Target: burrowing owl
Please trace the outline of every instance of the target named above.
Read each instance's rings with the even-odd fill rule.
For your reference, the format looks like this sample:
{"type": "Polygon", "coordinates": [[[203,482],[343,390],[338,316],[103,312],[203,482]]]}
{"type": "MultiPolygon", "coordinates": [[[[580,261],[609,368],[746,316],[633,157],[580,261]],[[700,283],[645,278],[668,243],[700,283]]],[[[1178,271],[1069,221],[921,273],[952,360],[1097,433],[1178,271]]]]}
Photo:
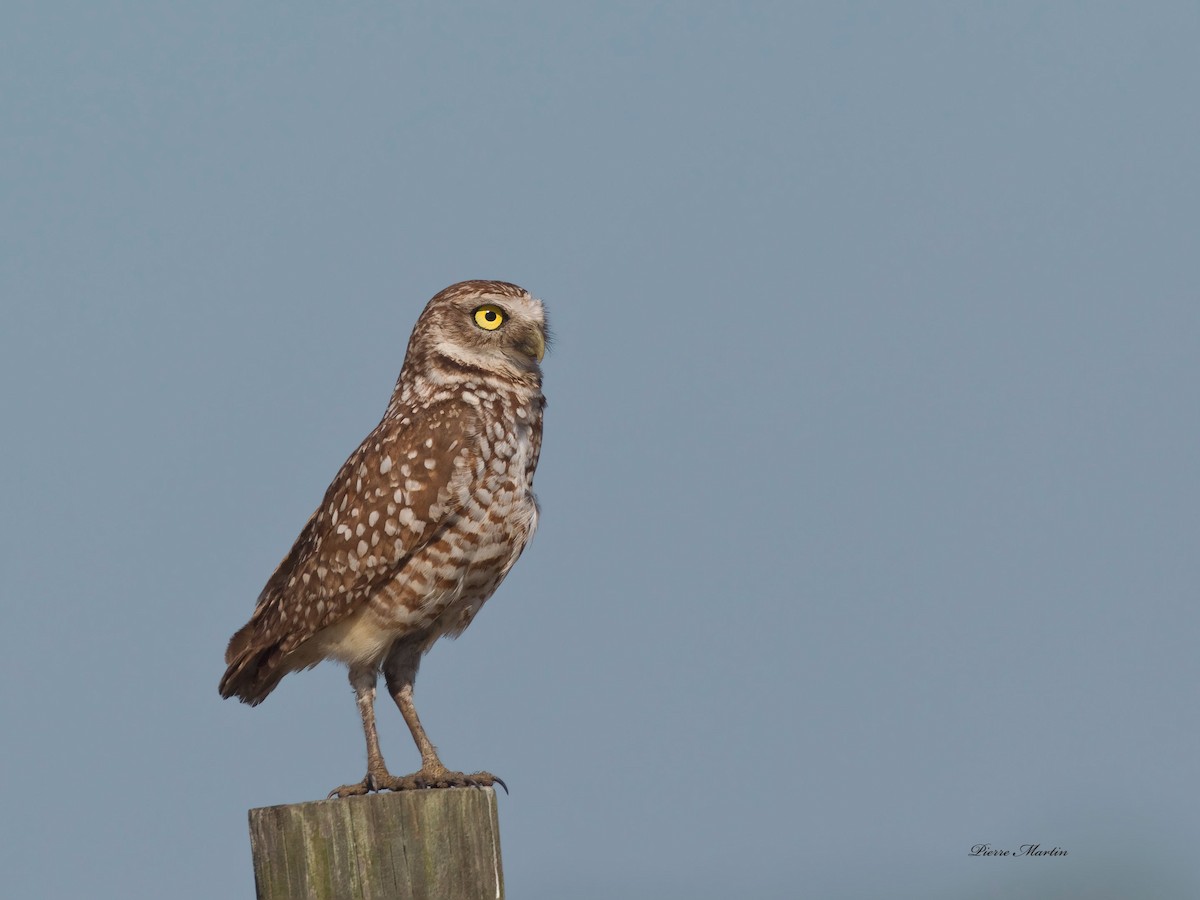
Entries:
{"type": "Polygon", "coordinates": [[[491,773],[465,774],[446,770],[420,723],[411,694],[421,657],[440,636],[461,634],[513,566],[535,530],[539,513],[531,485],[540,453],[544,401],[540,364],[547,344],[543,305],[523,289],[503,281],[467,281],[447,288],[431,299],[415,326],[391,401],[380,423],[345,462],[290,551],[264,587],[250,620],[229,641],[220,693],[256,706],[286,674],[331,658],[347,663],[367,743],[367,777],[330,793],[345,796],[374,790],[494,784],[491,773]],[[380,752],[374,718],[375,686],[380,669],[422,756],[421,770],[411,776],[390,775],[380,752]]]}

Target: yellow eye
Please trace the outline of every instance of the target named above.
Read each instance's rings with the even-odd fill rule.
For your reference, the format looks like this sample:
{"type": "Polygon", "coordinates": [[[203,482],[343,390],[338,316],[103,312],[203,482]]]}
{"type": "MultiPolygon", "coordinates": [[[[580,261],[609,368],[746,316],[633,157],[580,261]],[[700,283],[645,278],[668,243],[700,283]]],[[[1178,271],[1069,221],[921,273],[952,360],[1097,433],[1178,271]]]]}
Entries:
{"type": "Polygon", "coordinates": [[[493,331],[499,328],[505,320],[506,316],[503,310],[494,305],[489,304],[480,307],[474,311],[474,317],[475,323],[484,330],[493,331]]]}

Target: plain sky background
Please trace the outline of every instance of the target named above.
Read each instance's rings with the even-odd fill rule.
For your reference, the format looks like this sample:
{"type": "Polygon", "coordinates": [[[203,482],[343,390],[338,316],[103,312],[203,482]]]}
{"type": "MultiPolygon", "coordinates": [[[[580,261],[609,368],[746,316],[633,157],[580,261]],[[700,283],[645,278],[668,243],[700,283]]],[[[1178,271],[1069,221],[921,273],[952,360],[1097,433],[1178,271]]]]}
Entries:
{"type": "MultiPolygon", "coordinates": [[[[465,277],[514,280],[546,300],[553,326],[538,538],[469,631],[425,658],[417,704],[448,765],[498,772],[513,791],[499,806],[509,897],[550,898],[1180,898],[1200,895],[1198,772],[1200,193],[1200,10],[1192,3],[586,3],[6,2],[0,15],[0,348],[2,644],[0,894],[15,898],[252,897],[246,808],[314,799],[364,773],[362,734],[344,671],[331,664],[290,678],[257,710],[217,697],[224,647],[345,457],[382,415],[413,321],[432,293],[465,277]],[[969,859],[978,842],[1066,848],[1065,859],[969,859]]],[[[381,701],[383,751],[396,773],[419,764],[398,713],[381,701]]]]}

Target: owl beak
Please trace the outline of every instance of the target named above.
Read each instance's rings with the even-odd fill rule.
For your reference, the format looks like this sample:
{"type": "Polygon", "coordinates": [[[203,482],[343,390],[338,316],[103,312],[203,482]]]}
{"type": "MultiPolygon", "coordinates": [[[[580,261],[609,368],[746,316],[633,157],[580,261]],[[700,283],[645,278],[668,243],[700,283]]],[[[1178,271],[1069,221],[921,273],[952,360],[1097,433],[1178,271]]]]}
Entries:
{"type": "Polygon", "coordinates": [[[530,329],[522,338],[520,342],[517,346],[519,350],[531,357],[536,359],[539,363],[543,360],[545,353],[545,339],[541,329],[530,329]]]}

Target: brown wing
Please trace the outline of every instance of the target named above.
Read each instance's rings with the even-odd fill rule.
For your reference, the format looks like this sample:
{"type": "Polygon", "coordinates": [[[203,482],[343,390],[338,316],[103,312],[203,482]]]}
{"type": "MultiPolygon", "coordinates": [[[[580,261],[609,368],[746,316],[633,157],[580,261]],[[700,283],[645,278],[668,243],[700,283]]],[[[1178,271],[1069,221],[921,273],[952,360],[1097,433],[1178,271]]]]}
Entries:
{"type": "Polygon", "coordinates": [[[226,652],[227,670],[219,686],[223,698],[235,695],[252,705],[262,701],[288,670],[284,657],[312,636],[356,611],[381,587],[400,575],[411,555],[434,538],[459,509],[469,475],[463,450],[474,424],[461,406],[438,405],[423,409],[419,415],[390,412],[343,465],[292,548],[266,584],[250,621],[232,637],[226,652]]]}

